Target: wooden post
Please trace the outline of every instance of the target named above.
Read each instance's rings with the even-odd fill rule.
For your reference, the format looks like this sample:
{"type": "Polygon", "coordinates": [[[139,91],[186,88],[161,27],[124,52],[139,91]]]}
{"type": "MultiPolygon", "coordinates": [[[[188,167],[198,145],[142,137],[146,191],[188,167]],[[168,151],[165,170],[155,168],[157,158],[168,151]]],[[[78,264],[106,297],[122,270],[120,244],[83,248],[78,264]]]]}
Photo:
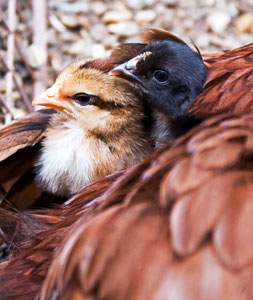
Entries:
{"type": "MultiPolygon", "coordinates": [[[[47,55],[47,0],[34,0],[32,1],[33,13],[33,44],[41,50],[39,51],[41,51],[47,55]]],[[[35,73],[34,92],[34,96],[38,95],[46,89],[46,62],[44,65],[40,66],[38,70],[37,69],[35,73]]]]}
{"type": "MultiPolygon", "coordinates": [[[[7,61],[8,71],[6,75],[6,102],[7,108],[8,106],[11,111],[11,107],[13,106],[12,96],[13,88],[13,83],[14,61],[15,39],[16,16],[16,0],[9,0],[8,3],[8,26],[10,30],[7,41],[7,61]]],[[[5,116],[5,124],[6,124],[10,122],[12,117],[11,113],[7,112],[5,116]]]]}

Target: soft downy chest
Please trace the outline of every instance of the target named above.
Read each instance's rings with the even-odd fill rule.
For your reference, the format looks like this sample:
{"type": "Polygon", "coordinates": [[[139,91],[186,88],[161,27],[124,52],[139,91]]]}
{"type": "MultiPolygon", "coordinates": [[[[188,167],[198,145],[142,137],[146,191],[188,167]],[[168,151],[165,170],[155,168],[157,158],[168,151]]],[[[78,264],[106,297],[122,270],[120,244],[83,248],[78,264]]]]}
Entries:
{"type": "Polygon", "coordinates": [[[70,123],[64,125],[64,130],[60,130],[59,126],[48,130],[47,136],[43,142],[42,150],[40,156],[35,164],[37,171],[37,180],[44,189],[50,192],[66,196],[74,193],[80,190],[83,186],[92,181],[93,177],[93,166],[92,162],[94,159],[93,154],[91,151],[91,145],[89,145],[89,140],[85,139],[85,131],[70,123]]]}

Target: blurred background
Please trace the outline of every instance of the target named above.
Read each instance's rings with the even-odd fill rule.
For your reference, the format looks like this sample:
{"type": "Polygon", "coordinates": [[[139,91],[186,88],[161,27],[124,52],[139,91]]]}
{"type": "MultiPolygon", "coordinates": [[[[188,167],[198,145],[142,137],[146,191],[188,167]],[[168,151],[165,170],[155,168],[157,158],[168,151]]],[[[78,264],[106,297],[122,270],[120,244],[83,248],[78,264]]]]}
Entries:
{"type": "Polygon", "coordinates": [[[253,0],[186,0],[182,1],[172,0],[125,0],[119,1],[107,0],[103,1],[81,0],[77,1],[51,0],[0,0],[0,127],[9,122],[14,118],[21,117],[32,110],[31,101],[34,96],[42,91],[53,83],[57,75],[63,68],[74,60],[81,57],[99,57],[107,55],[113,47],[122,42],[133,42],[140,41],[139,36],[145,29],[152,27],[165,29],[177,35],[189,43],[193,40],[203,53],[235,48],[253,42],[253,0]]]}

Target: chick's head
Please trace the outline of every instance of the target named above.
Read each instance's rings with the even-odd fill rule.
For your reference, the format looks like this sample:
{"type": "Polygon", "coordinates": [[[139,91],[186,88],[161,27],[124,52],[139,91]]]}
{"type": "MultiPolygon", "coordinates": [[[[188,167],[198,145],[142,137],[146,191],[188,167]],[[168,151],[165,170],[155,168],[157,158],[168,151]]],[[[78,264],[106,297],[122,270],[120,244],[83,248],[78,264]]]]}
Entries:
{"type": "Polygon", "coordinates": [[[126,62],[118,66],[111,71],[111,74],[119,76],[133,82],[133,84],[138,92],[147,99],[152,106],[167,114],[172,118],[180,117],[187,113],[192,101],[201,93],[206,76],[206,68],[199,53],[195,52],[184,42],[173,36],[173,38],[166,32],[153,30],[152,33],[151,43],[146,45],[139,53],[138,55],[126,62]]]}
{"type": "Polygon", "coordinates": [[[121,78],[110,75],[106,72],[93,67],[97,61],[90,61],[82,60],[68,66],[57,78],[55,84],[33,100],[33,105],[40,105],[54,108],[66,117],[79,123],[81,127],[85,128],[87,132],[90,131],[113,132],[114,128],[121,126],[126,122],[132,121],[136,121],[144,117],[143,112],[143,105],[137,95],[136,91],[129,82],[121,78]]]}
{"type": "Polygon", "coordinates": [[[77,192],[85,185],[95,180],[103,177],[115,171],[139,162],[152,150],[148,137],[146,126],[144,105],[129,82],[119,77],[109,75],[104,65],[97,61],[79,61],[66,68],[58,77],[54,85],[41,95],[34,99],[33,104],[56,108],[58,112],[52,119],[43,141],[41,154],[35,164],[37,172],[37,181],[46,191],[63,196],[69,196],[77,192]]]}

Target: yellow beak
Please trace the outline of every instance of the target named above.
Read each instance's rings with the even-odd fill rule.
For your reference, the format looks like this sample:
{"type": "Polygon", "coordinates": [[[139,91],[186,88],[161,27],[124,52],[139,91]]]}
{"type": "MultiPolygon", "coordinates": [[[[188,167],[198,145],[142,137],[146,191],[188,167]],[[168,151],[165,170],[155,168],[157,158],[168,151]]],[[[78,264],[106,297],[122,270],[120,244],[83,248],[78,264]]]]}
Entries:
{"type": "Polygon", "coordinates": [[[68,98],[64,98],[61,96],[59,91],[60,89],[58,86],[54,85],[52,87],[48,89],[44,92],[38,96],[33,99],[32,104],[33,105],[39,105],[54,108],[61,111],[66,110],[69,112],[72,112],[71,107],[71,103],[68,98]]]}

